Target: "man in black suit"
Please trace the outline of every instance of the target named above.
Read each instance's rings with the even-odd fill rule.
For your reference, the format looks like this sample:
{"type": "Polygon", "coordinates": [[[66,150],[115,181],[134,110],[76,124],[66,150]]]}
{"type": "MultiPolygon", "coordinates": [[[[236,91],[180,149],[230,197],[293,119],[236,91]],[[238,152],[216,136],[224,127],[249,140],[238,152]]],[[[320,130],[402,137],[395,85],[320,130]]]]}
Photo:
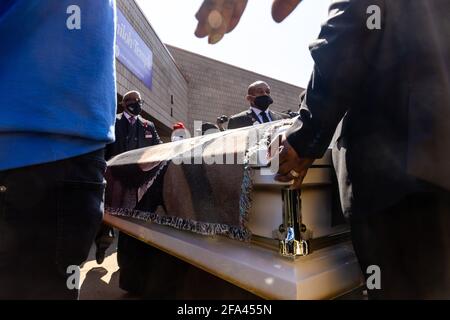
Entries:
{"type": "MultiPolygon", "coordinates": [[[[139,116],[142,110],[142,102],[140,94],[134,90],[125,94],[122,101],[124,112],[116,116],[115,133],[116,139],[114,143],[107,145],[105,155],[107,161],[117,155],[128,151],[151,146],[163,143],[160,138],[153,123],[139,116]]],[[[140,268],[141,261],[136,256],[144,256],[147,250],[147,246],[139,241],[125,234],[120,232],[118,242],[118,250],[117,254],[120,270],[120,286],[124,289],[130,291],[136,291],[136,283],[141,280],[137,278],[136,269],[140,268]]],[[[110,246],[114,239],[114,233],[111,227],[103,225],[97,236],[95,241],[97,248],[96,255],[96,259],[99,264],[103,262],[106,249],[110,246]]],[[[133,177],[127,177],[127,179],[133,179],[133,177]]]]}
{"type": "Polygon", "coordinates": [[[123,113],[117,115],[115,129],[116,141],[106,147],[106,159],[108,160],[113,157],[124,152],[137,149],[151,146],[163,143],[158,134],[153,123],[143,118],[140,115],[142,108],[142,102],[140,94],[134,90],[125,94],[123,98],[122,105],[124,109],[123,113]]]}
{"type": "Polygon", "coordinates": [[[295,180],[295,186],[299,187],[312,161],[321,157],[329,146],[337,125],[345,115],[336,148],[345,152],[337,153],[345,173],[338,174],[342,190],[349,186],[351,192],[346,192],[354,247],[364,274],[368,277],[369,266],[379,266],[381,273],[381,289],[368,290],[370,298],[407,299],[450,298],[450,292],[450,46],[450,2],[439,0],[337,0],[332,3],[328,20],[323,26],[318,40],[310,46],[315,63],[314,70],[298,120],[288,131],[280,153],[279,181],[295,180]]]}
{"type": "Polygon", "coordinates": [[[246,98],[250,105],[249,109],[233,116],[229,120],[228,125],[228,129],[240,128],[253,125],[256,123],[264,123],[289,118],[289,116],[284,114],[272,111],[269,108],[273,101],[270,95],[270,88],[268,84],[262,81],[258,81],[248,86],[248,94],[246,98]]]}

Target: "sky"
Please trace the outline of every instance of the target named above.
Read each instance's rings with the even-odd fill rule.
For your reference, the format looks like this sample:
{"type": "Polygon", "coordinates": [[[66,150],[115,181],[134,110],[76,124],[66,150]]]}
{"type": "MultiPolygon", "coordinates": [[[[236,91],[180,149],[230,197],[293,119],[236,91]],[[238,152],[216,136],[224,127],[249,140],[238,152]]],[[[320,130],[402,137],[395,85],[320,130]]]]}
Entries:
{"type": "Polygon", "coordinates": [[[204,0],[137,0],[153,28],[164,43],[174,46],[277,79],[292,84],[305,88],[309,80],[313,65],[313,61],[310,55],[308,47],[311,42],[316,39],[319,33],[321,24],[326,20],[330,0],[304,0],[288,18],[279,24],[273,21],[271,15],[272,0],[250,0],[238,26],[218,43],[214,45],[208,44],[207,38],[199,39],[194,34],[197,23],[195,15],[204,0]]]}

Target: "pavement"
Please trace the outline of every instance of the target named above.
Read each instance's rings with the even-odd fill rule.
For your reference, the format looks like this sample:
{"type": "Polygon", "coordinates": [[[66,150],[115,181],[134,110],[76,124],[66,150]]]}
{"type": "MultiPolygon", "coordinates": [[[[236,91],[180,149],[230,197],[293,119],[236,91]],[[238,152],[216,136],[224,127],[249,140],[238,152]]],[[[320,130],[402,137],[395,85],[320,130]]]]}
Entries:
{"type": "Polygon", "coordinates": [[[80,300],[136,300],[137,298],[128,294],[127,292],[119,288],[119,268],[117,264],[117,236],[116,240],[107,251],[104,262],[100,265],[95,261],[95,245],[92,246],[87,260],[81,269],[81,276],[80,281],[81,285],[80,294],[80,300]]]}

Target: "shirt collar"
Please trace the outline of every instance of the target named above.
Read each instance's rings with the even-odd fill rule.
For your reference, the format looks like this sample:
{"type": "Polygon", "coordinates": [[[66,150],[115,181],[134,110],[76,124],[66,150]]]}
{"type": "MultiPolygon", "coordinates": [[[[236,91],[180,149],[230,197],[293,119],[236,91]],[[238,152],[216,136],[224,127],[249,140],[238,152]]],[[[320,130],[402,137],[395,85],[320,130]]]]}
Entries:
{"type": "Polygon", "coordinates": [[[124,116],[128,119],[126,120],[130,121],[130,118],[134,117],[135,119],[138,117],[128,114],[125,110],[124,112],[124,116]]]}
{"type": "MultiPolygon", "coordinates": [[[[260,115],[263,111],[259,109],[252,106],[249,108],[259,117],[260,115]]],[[[270,116],[269,112],[269,108],[264,112],[269,116],[270,116]]]]}

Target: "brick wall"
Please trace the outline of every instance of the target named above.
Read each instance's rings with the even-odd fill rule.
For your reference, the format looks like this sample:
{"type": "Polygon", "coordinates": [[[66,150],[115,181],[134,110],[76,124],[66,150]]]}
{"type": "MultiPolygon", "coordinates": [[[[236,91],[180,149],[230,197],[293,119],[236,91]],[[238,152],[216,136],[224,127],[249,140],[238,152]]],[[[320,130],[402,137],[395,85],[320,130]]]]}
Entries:
{"type": "Polygon", "coordinates": [[[168,45],[164,45],[135,1],[125,0],[118,0],[117,5],[124,15],[153,53],[153,69],[152,90],[148,89],[145,85],[120,62],[116,60],[117,76],[117,88],[120,95],[130,90],[139,90],[145,102],[144,110],[155,122],[159,131],[167,138],[174,123],[180,121],[185,123],[192,133],[194,120],[208,121],[215,123],[217,116],[224,114],[229,116],[248,109],[249,105],[245,99],[248,85],[257,80],[266,81],[271,87],[275,103],[271,108],[278,111],[293,110],[298,109],[298,96],[303,90],[302,88],[196,54],[168,45]]]}
{"type": "Polygon", "coordinates": [[[224,114],[229,116],[250,108],[246,98],[248,85],[258,80],[266,81],[271,87],[271,93],[275,102],[270,109],[278,111],[297,110],[299,103],[299,94],[305,89],[246,70],[221,62],[181,49],[172,46],[166,45],[188,82],[189,91],[188,92],[189,110],[188,115],[189,125],[191,129],[194,120],[198,120],[207,121],[215,123],[217,116],[224,114]]]}
{"type": "Polygon", "coordinates": [[[144,107],[144,111],[168,128],[163,128],[159,124],[160,130],[172,128],[173,123],[179,121],[188,122],[188,88],[186,80],[166,48],[155,32],[143,13],[134,1],[126,0],[118,0],[117,5],[129,22],[147,45],[153,51],[153,69],[152,90],[149,89],[121,63],[116,60],[117,78],[117,86],[118,92],[121,96],[126,92],[132,90],[136,90],[140,92],[145,103],[144,107]],[[171,97],[173,94],[173,106],[171,103],[171,97]],[[171,116],[171,107],[172,111],[173,116],[171,116]]]}

